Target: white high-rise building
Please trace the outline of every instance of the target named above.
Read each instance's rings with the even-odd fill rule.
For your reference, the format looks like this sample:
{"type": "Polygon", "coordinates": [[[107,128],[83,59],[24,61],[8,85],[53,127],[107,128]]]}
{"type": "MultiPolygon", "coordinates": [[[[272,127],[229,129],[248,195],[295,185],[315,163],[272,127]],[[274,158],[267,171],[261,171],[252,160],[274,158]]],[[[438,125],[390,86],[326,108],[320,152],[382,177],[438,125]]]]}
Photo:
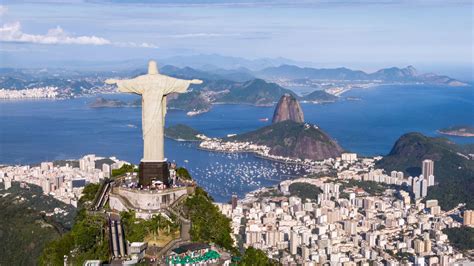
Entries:
{"type": "Polygon", "coordinates": [[[425,258],[421,256],[417,256],[419,257],[415,257],[414,261],[415,261],[414,265],[417,266],[424,266],[425,264],[425,258]]]}
{"type": "Polygon", "coordinates": [[[111,169],[110,165],[106,164],[103,164],[102,166],[102,170],[105,178],[110,178],[111,174],[111,169]]]}
{"type": "Polygon", "coordinates": [[[278,231],[276,230],[270,230],[272,231],[268,231],[265,233],[265,237],[266,245],[269,246],[273,247],[277,245],[278,242],[280,242],[280,235],[278,231]]]}
{"type": "Polygon", "coordinates": [[[428,185],[428,181],[426,178],[421,180],[421,197],[426,197],[427,195],[428,185]]]}
{"type": "Polygon", "coordinates": [[[248,246],[252,246],[257,243],[261,243],[262,237],[261,237],[262,235],[260,231],[247,231],[246,234],[246,243],[248,246]]]}
{"type": "Polygon", "coordinates": [[[434,186],[435,182],[435,178],[434,175],[430,175],[428,178],[428,186],[434,186]]]}
{"type": "Polygon", "coordinates": [[[419,199],[421,196],[421,182],[417,177],[413,179],[412,184],[412,190],[415,199],[419,199]]]}
{"type": "Polygon", "coordinates": [[[11,186],[11,179],[7,177],[5,178],[4,179],[4,184],[5,190],[8,190],[11,186]]]}
{"type": "Polygon", "coordinates": [[[399,179],[403,179],[404,177],[404,173],[400,171],[398,172],[397,173],[397,178],[399,179]]]}
{"type": "Polygon", "coordinates": [[[343,225],[344,229],[345,232],[350,235],[355,235],[357,232],[357,223],[355,221],[351,220],[345,220],[343,225]]]}
{"type": "Polygon", "coordinates": [[[357,154],[355,153],[342,153],[341,155],[341,159],[344,161],[352,162],[357,161],[357,154]]]}
{"type": "Polygon", "coordinates": [[[431,160],[427,159],[422,162],[422,175],[426,178],[427,178],[432,175],[434,176],[434,162],[431,160]]]}
{"type": "Polygon", "coordinates": [[[64,176],[58,176],[54,178],[54,184],[56,187],[56,189],[59,189],[62,185],[64,181],[64,176]]]}
{"type": "Polygon", "coordinates": [[[376,244],[376,239],[377,237],[376,233],[370,232],[372,233],[367,233],[365,238],[366,238],[367,243],[368,241],[369,246],[375,246],[376,244]]]}
{"type": "Polygon", "coordinates": [[[391,171],[390,177],[391,176],[393,178],[397,178],[397,171],[391,171]]]}
{"type": "Polygon", "coordinates": [[[86,160],[84,159],[80,159],[79,162],[79,166],[80,170],[85,171],[87,167],[86,164],[86,160]]]}
{"type": "Polygon", "coordinates": [[[296,255],[297,253],[297,248],[299,244],[299,237],[297,232],[292,230],[290,234],[290,252],[292,255],[296,255]]]}
{"type": "Polygon", "coordinates": [[[40,165],[40,169],[43,171],[47,171],[52,169],[53,167],[53,163],[51,162],[42,162],[40,165]]]}
{"type": "Polygon", "coordinates": [[[44,179],[42,182],[42,189],[44,194],[49,194],[50,192],[51,184],[50,186],[50,181],[48,179],[44,179]]]}

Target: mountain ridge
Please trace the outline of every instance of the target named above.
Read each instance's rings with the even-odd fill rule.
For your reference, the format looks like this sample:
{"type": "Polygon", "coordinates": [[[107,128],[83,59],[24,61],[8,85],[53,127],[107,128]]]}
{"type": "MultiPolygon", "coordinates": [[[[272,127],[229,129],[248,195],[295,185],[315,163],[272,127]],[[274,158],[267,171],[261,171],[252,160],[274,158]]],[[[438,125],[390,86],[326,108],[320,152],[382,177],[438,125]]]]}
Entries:
{"type": "Polygon", "coordinates": [[[300,79],[340,80],[355,81],[366,80],[364,81],[378,80],[388,82],[423,82],[431,84],[444,84],[450,86],[464,86],[468,84],[444,75],[439,75],[431,73],[423,74],[419,74],[417,70],[411,65],[403,68],[396,67],[392,67],[380,69],[372,73],[367,73],[360,70],[353,70],[345,67],[335,68],[321,68],[301,67],[294,65],[282,65],[277,67],[271,67],[263,69],[257,72],[258,77],[273,79],[275,78],[300,79]]]}
{"type": "Polygon", "coordinates": [[[470,210],[474,207],[474,199],[471,194],[474,189],[474,160],[464,153],[463,147],[452,142],[445,138],[429,137],[417,132],[412,132],[403,135],[396,141],[389,154],[376,164],[377,167],[384,169],[389,172],[393,170],[402,171],[409,175],[416,176],[421,174],[421,164],[424,159],[430,159],[434,161],[434,171],[435,179],[438,185],[429,188],[427,199],[438,199],[442,208],[446,210],[452,208],[460,202],[465,202],[470,210]]]}

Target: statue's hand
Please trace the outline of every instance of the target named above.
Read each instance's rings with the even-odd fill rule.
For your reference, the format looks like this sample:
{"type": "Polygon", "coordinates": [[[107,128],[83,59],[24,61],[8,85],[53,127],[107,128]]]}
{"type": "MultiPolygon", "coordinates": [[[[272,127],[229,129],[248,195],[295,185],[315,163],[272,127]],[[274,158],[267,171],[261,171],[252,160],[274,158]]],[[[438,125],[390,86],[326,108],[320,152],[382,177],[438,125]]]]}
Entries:
{"type": "Polygon", "coordinates": [[[192,79],[190,83],[193,84],[201,84],[204,82],[201,80],[197,79],[193,79],[193,81],[192,79]]]}
{"type": "Polygon", "coordinates": [[[118,80],[114,79],[109,79],[105,80],[105,83],[110,85],[115,84],[116,84],[118,80]]]}

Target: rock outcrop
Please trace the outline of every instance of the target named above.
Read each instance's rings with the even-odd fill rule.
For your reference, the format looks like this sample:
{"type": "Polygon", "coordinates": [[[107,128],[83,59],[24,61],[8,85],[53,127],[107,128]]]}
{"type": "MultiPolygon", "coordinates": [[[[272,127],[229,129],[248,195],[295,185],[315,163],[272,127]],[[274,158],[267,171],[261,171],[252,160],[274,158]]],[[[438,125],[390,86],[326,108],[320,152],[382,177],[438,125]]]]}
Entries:
{"type": "Polygon", "coordinates": [[[250,142],[259,145],[264,145],[270,148],[270,154],[275,155],[294,158],[318,160],[339,157],[344,150],[339,146],[337,142],[324,132],[317,126],[306,123],[299,123],[289,120],[277,123],[246,133],[228,139],[231,140],[250,142]]]}
{"type": "Polygon", "coordinates": [[[315,125],[304,123],[304,117],[301,106],[294,96],[290,94],[284,94],[280,99],[276,107],[271,125],[253,131],[228,138],[230,140],[249,142],[259,145],[264,145],[270,148],[270,154],[279,156],[304,159],[321,160],[338,157],[344,151],[336,141],[315,125]]]}
{"type": "Polygon", "coordinates": [[[284,94],[280,99],[275,109],[272,121],[272,123],[276,123],[284,121],[289,120],[299,123],[304,122],[304,115],[301,107],[299,103],[296,98],[289,94],[284,94]]]}

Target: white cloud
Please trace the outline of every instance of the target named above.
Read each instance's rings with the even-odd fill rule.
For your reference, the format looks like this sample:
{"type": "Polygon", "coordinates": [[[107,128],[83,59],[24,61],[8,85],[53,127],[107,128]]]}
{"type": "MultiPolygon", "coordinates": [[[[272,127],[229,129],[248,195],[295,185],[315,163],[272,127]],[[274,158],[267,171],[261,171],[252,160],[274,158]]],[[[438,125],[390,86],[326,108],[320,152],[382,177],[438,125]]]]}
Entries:
{"type": "Polygon", "coordinates": [[[73,36],[64,31],[60,26],[55,27],[57,28],[49,29],[47,33],[43,35],[30,34],[22,32],[20,22],[4,24],[0,29],[0,42],[34,43],[39,44],[66,44],[89,45],[112,45],[122,47],[156,48],[157,46],[149,43],[119,42],[113,42],[105,38],[94,36],[73,36]]]}
{"type": "Polygon", "coordinates": [[[140,44],[139,43],[139,47],[144,48],[159,48],[159,47],[153,44],[144,42],[140,44]]]}
{"type": "Polygon", "coordinates": [[[0,29],[0,41],[5,42],[20,42],[27,43],[50,44],[81,44],[102,45],[112,44],[109,40],[100,37],[92,36],[79,36],[75,37],[68,34],[59,26],[53,29],[48,30],[47,34],[41,35],[28,34],[21,31],[21,26],[20,22],[16,22],[4,24],[0,29]]]}
{"type": "Polygon", "coordinates": [[[113,44],[120,47],[128,47],[145,48],[160,48],[154,44],[149,43],[145,42],[141,43],[131,42],[117,42],[113,44]]]}

